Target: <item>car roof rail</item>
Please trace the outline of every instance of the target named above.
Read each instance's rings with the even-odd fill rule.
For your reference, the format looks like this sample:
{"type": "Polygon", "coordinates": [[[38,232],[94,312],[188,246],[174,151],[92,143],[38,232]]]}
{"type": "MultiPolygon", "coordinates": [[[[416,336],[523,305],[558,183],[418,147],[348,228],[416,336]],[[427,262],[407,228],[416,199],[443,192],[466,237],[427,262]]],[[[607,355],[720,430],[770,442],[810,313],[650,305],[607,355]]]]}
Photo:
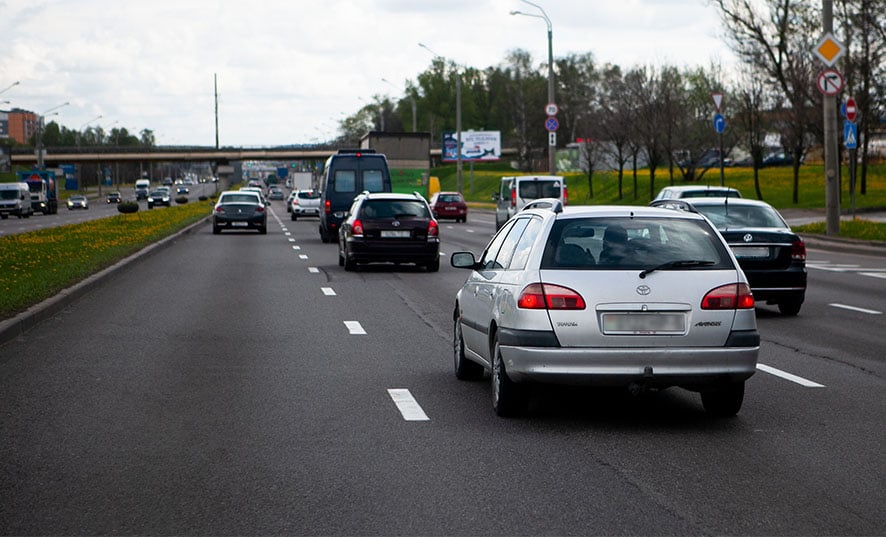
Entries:
{"type": "Polygon", "coordinates": [[[653,207],[684,211],[694,213],[700,213],[691,203],[681,199],[663,199],[661,200],[654,200],[647,206],[653,207]]]}
{"type": "Polygon", "coordinates": [[[562,201],[556,198],[539,198],[526,204],[522,210],[537,209],[544,209],[549,208],[556,214],[563,213],[563,205],[562,201]]]}

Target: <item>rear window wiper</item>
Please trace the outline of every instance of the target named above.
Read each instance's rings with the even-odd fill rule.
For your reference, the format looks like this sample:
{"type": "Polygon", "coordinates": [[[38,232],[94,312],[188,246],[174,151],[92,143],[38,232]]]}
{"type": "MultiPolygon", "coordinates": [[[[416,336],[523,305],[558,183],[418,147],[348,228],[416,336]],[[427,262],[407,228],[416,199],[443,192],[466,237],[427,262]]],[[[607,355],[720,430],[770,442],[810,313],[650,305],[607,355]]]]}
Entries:
{"type": "Polygon", "coordinates": [[[676,268],[696,267],[713,265],[717,262],[708,260],[674,260],[643,271],[638,275],[641,279],[647,277],[645,276],[655,271],[676,268]]]}

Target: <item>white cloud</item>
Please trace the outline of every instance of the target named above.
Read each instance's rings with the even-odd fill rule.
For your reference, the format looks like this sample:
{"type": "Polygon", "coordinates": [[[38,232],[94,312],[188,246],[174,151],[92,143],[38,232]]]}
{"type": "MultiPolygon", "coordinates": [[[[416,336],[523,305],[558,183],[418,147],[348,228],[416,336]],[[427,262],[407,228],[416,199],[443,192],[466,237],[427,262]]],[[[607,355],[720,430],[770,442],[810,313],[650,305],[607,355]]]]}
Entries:
{"type": "MultiPolygon", "coordinates": [[[[101,113],[100,126],[116,122],[133,132],[152,128],[160,144],[214,144],[213,75],[218,75],[220,142],[224,145],[274,145],[311,142],[332,132],[343,114],[352,114],[374,95],[400,96],[383,78],[400,88],[428,67],[433,57],[418,46],[419,41],[456,62],[482,68],[501,63],[510,49],[525,49],[540,63],[547,59],[547,35],[544,20],[507,14],[512,10],[539,13],[521,0],[293,0],[137,0],[131,3],[106,0],[7,0],[0,4],[0,30],[7,52],[0,57],[0,89],[19,79],[21,84],[3,95],[13,106],[40,112],[70,100],[56,120],[74,130],[101,113]]],[[[554,56],[591,52],[600,63],[610,62],[625,66],[656,64],[699,65],[715,60],[731,63],[733,59],[718,36],[719,22],[716,12],[701,0],[621,0],[617,2],[575,2],[571,0],[537,0],[552,21],[554,56]]]]}

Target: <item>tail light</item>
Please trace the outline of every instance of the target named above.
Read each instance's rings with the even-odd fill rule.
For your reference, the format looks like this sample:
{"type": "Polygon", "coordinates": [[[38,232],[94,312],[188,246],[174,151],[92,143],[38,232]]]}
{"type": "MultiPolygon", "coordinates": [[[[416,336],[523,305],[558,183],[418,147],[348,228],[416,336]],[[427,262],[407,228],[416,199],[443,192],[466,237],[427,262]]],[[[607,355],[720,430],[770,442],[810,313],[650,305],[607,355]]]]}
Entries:
{"type": "Polygon", "coordinates": [[[265,211],[265,207],[263,206],[257,206],[256,208],[256,212],[261,213],[265,211]]]}
{"type": "Polygon", "coordinates": [[[294,197],[292,200],[292,205],[299,205],[299,202],[297,197],[294,197]]]}
{"type": "Polygon", "coordinates": [[[220,214],[225,212],[225,211],[224,207],[220,206],[219,206],[215,208],[215,212],[220,214]]]}
{"type": "Polygon", "coordinates": [[[806,249],[805,244],[802,240],[798,239],[792,242],[791,252],[791,256],[792,260],[802,261],[806,261],[806,249]]]}
{"type": "Polygon", "coordinates": [[[738,283],[721,286],[710,291],[702,298],[701,307],[704,310],[720,310],[751,309],[755,307],[755,302],[751,290],[747,284],[743,283],[738,283]]]}
{"type": "Polygon", "coordinates": [[[565,184],[563,187],[563,197],[564,205],[568,205],[568,189],[565,184]]]}
{"type": "Polygon", "coordinates": [[[363,236],[364,230],[363,231],[362,221],[358,219],[355,219],[351,227],[351,232],[352,236],[363,236]]]}
{"type": "Polygon", "coordinates": [[[428,238],[435,237],[439,237],[439,227],[437,221],[433,220],[430,220],[428,226],[427,234],[428,238]]]}
{"type": "Polygon", "coordinates": [[[581,296],[573,290],[562,286],[549,284],[535,283],[524,288],[519,297],[517,303],[518,307],[524,309],[574,310],[583,310],[586,306],[585,302],[581,296]]]}
{"type": "Polygon", "coordinates": [[[327,199],[325,202],[324,206],[324,210],[326,214],[331,214],[331,201],[327,199]]]}
{"type": "Polygon", "coordinates": [[[516,190],[517,189],[513,188],[511,190],[511,207],[516,207],[516,190]]]}

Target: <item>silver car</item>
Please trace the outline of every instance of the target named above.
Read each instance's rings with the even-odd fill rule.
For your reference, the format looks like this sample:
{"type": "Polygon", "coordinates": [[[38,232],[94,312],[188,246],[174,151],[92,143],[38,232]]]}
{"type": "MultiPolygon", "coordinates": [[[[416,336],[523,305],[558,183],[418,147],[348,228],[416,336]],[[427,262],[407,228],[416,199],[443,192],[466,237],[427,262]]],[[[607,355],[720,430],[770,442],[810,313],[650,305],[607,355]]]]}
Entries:
{"type": "Polygon", "coordinates": [[[723,238],[702,215],[658,208],[586,206],[564,208],[560,200],[537,200],[507,222],[492,239],[478,261],[470,251],[451,254],[451,266],[472,270],[456,298],[454,313],[454,366],[457,379],[476,380],[491,372],[494,411],[501,416],[517,415],[526,410],[531,382],[629,387],[632,392],[676,386],[701,393],[702,404],[711,415],[734,416],[742,406],[745,380],[755,373],[760,339],[755,320],[754,299],[745,276],[723,238]]]}

